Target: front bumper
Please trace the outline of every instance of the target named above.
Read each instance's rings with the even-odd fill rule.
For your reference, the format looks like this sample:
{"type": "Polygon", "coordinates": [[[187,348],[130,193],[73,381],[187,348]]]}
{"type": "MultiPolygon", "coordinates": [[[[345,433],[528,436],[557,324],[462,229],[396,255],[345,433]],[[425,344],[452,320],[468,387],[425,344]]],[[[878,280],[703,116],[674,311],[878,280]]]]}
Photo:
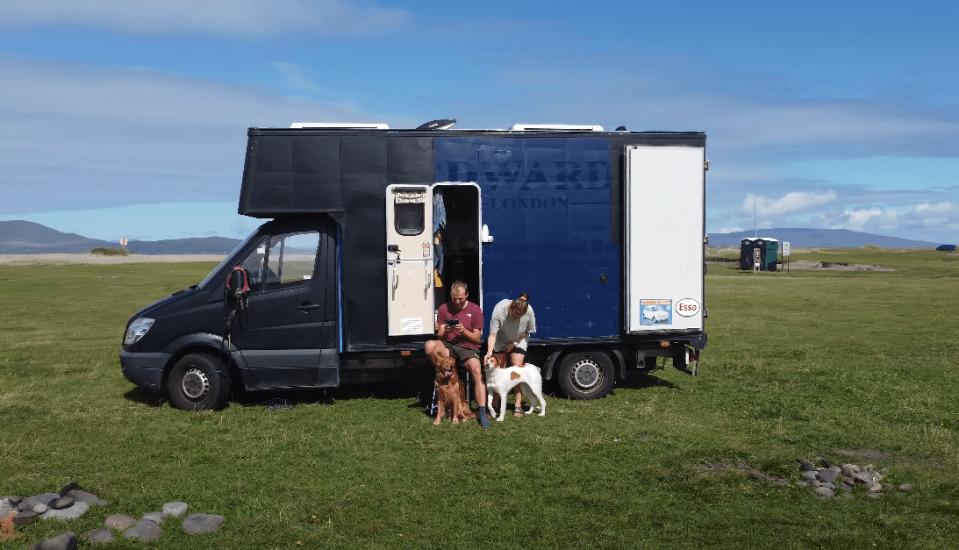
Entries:
{"type": "Polygon", "coordinates": [[[120,356],[122,371],[127,380],[140,387],[156,390],[161,390],[164,368],[173,354],[163,353],[135,353],[121,350],[120,356]]]}

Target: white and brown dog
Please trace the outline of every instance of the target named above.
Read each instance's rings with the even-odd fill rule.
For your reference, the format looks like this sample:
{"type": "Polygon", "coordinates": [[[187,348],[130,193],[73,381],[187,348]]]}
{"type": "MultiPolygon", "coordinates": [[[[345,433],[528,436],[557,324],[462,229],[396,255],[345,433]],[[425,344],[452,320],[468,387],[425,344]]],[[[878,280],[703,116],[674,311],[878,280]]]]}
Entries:
{"type": "Polygon", "coordinates": [[[484,366],[484,376],[487,393],[487,409],[492,412],[493,395],[498,394],[500,398],[500,406],[497,421],[503,421],[508,397],[516,386],[520,385],[521,390],[530,403],[530,407],[526,414],[531,414],[535,408],[533,398],[534,394],[538,400],[541,411],[539,416],[544,416],[546,404],[542,394],[542,378],[540,370],[537,366],[527,363],[521,367],[503,367],[506,363],[505,354],[493,354],[484,366]]]}

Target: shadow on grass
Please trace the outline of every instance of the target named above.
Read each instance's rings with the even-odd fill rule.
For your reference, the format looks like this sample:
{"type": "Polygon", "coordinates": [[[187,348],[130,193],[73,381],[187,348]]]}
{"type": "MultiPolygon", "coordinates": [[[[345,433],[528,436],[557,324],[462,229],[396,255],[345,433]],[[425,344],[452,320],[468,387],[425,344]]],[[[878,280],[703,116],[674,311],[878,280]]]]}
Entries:
{"type": "Polygon", "coordinates": [[[425,409],[429,404],[433,388],[433,371],[425,370],[421,371],[404,371],[404,377],[394,380],[343,385],[337,388],[284,390],[274,390],[239,392],[232,396],[231,401],[241,406],[263,406],[273,408],[291,407],[298,404],[319,404],[332,405],[339,401],[359,399],[417,399],[408,407],[425,409]]]}
{"type": "Polygon", "coordinates": [[[152,408],[156,408],[164,405],[167,401],[166,396],[158,392],[138,387],[136,387],[124,394],[124,397],[129,400],[152,408]]]}
{"type": "Polygon", "coordinates": [[[650,372],[636,371],[628,371],[625,380],[617,379],[616,388],[623,388],[640,389],[656,387],[676,388],[677,386],[671,382],[658,378],[652,374],[664,369],[660,368],[650,372]]]}

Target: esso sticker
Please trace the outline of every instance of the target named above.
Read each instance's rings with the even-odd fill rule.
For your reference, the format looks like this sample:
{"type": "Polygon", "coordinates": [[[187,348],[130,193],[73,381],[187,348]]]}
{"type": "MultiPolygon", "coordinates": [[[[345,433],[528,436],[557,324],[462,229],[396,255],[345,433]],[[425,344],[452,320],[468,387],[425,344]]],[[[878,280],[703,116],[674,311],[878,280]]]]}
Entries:
{"type": "Polygon", "coordinates": [[[700,307],[699,302],[691,298],[687,298],[679,301],[675,306],[675,310],[678,315],[685,317],[692,317],[699,313],[700,307]]]}

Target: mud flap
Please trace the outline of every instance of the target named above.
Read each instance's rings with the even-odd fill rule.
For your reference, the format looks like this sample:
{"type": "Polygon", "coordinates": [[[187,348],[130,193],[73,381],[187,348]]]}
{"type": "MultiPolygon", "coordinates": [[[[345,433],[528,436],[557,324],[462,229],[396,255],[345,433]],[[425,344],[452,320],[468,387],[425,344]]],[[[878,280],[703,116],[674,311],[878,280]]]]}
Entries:
{"type": "Polygon", "coordinates": [[[698,362],[700,350],[683,345],[673,348],[673,367],[687,374],[694,376],[698,376],[698,362]]]}

